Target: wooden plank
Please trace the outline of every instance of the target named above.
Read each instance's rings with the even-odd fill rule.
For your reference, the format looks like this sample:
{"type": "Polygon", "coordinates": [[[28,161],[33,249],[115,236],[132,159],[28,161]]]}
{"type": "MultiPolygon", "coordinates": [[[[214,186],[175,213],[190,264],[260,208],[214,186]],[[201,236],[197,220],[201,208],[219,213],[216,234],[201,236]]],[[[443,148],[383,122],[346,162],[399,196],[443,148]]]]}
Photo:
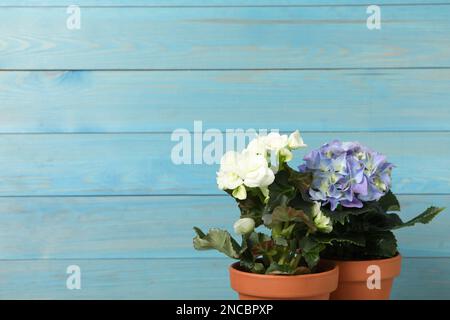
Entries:
{"type": "Polygon", "coordinates": [[[227,266],[230,262],[226,259],[162,259],[154,260],[76,260],[56,261],[46,260],[12,261],[0,261],[0,299],[19,299],[201,299],[233,299],[236,295],[228,288],[227,277],[227,266]],[[69,265],[78,265],[81,269],[81,290],[68,290],[66,286],[67,275],[66,270],[69,265]]]}
{"type": "MultiPolygon", "coordinates": [[[[205,230],[211,227],[227,228],[234,235],[231,226],[238,217],[239,212],[233,200],[225,196],[206,197],[178,196],[162,197],[79,197],[35,198],[0,198],[0,259],[70,259],[153,258],[188,258],[223,257],[215,251],[198,252],[192,248],[193,226],[198,226],[205,230]]],[[[445,212],[429,225],[420,225],[397,232],[400,251],[404,257],[441,257],[450,256],[450,214],[445,212]]],[[[403,209],[401,216],[407,221],[431,204],[450,207],[450,195],[401,195],[400,199],[403,209]]]]}
{"type": "MultiPolygon", "coordinates": [[[[111,195],[162,194],[221,194],[216,186],[215,175],[219,165],[195,164],[173,164],[171,157],[172,149],[179,141],[172,142],[169,134],[160,134],[62,134],[0,135],[0,148],[2,155],[0,159],[0,196],[47,195],[111,195]]],[[[450,193],[450,132],[428,132],[338,133],[317,133],[311,132],[303,135],[310,148],[298,152],[292,166],[301,163],[301,158],[307,151],[333,139],[356,140],[388,155],[390,161],[398,166],[393,172],[394,185],[393,190],[398,193],[450,193]]],[[[224,136],[224,149],[227,144],[224,136]]],[[[192,141],[191,150],[195,147],[192,141]]],[[[210,143],[203,143],[205,147],[210,143]]]]}
{"type": "MultiPolygon", "coordinates": [[[[0,299],[6,299],[236,299],[236,294],[229,286],[227,268],[230,263],[229,259],[175,259],[161,260],[74,260],[60,261],[42,260],[20,261],[0,261],[0,299]],[[66,285],[66,268],[70,265],[78,265],[81,269],[81,290],[67,290],[66,285]]],[[[392,299],[450,299],[450,273],[450,257],[441,259],[404,259],[402,273],[394,284],[392,299]]]]}
{"type": "Polygon", "coordinates": [[[194,120],[202,120],[206,126],[222,130],[235,127],[271,128],[275,123],[282,130],[290,131],[299,128],[305,131],[317,131],[450,130],[450,91],[450,70],[377,70],[373,71],[354,70],[329,72],[311,71],[284,71],[135,72],[74,71],[70,72],[0,72],[0,132],[14,133],[35,132],[169,132],[178,128],[192,129],[194,120]]]}
{"type": "MultiPolygon", "coordinates": [[[[81,6],[93,6],[97,7],[110,6],[174,6],[261,6],[346,6],[353,5],[366,6],[369,4],[356,0],[267,0],[79,0],[75,2],[81,6]]],[[[68,6],[73,4],[73,1],[69,0],[3,0],[0,6],[68,6]]],[[[417,4],[418,5],[445,5],[445,2],[441,2],[433,0],[398,0],[394,2],[391,0],[379,0],[376,4],[392,6],[417,4]]]]}
{"type": "Polygon", "coordinates": [[[450,266],[450,258],[420,259],[410,259],[412,258],[403,260],[402,272],[399,278],[395,280],[392,295],[392,299],[400,299],[404,300],[408,299],[413,300],[446,300],[450,299],[450,278],[449,274],[450,266]]]}
{"type": "Polygon", "coordinates": [[[360,6],[340,7],[329,6],[315,7],[180,7],[176,8],[152,7],[97,8],[89,7],[82,9],[82,25],[80,30],[69,30],[66,26],[67,15],[65,7],[0,7],[0,39],[1,69],[215,69],[258,68],[331,68],[450,67],[450,56],[447,44],[450,39],[450,6],[413,6],[385,6],[382,11],[382,30],[370,31],[366,26],[367,15],[365,8],[360,6]]]}

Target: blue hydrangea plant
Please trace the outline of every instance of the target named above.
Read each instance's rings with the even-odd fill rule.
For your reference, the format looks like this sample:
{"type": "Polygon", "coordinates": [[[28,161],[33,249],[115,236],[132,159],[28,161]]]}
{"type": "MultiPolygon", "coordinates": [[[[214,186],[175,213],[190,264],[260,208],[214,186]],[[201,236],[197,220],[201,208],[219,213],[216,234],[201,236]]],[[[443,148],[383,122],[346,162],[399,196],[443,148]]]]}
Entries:
{"type": "Polygon", "coordinates": [[[312,174],[312,182],[308,191],[308,195],[311,200],[320,202],[322,207],[321,211],[333,222],[332,232],[321,239],[329,244],[322,255],[328,258],[347,260],[363,260],[393,257],[398,254],[397,243],[393,230],[420,223],[428,223],[445,208],[430,207],[417,217],[405,223],[396,212],[401,211],[399,202],[391,190],[392,183],[391,176],[394,165],[388,162],[385,156],[364,146],[357,142],[342,142],[338,140],[334,140],[308,153],[304,158],[304,163],[299,168],[299,172],[312,174]]]}

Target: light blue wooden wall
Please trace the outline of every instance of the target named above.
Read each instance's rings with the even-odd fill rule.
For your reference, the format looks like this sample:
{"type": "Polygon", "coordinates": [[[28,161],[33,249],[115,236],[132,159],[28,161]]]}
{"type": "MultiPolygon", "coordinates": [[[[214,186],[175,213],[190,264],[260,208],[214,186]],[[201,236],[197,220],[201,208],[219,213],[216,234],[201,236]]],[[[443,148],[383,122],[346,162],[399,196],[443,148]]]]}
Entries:
{"type": "MultiPolygon", "coordinates": [[[[450,3],[422,0],[381,1],[382,30],[369,31],[366,27],[366,6],[355,0],[209,0],[131,0],[81,0],[81,30],[66,29],[66,8],[72,1],[54,0],[2,1],[0,10],[0,298],[130,298],[139,299],[236,298],[228,285],[226,268],[230,261],[213,252],[196,252],[191,248],[192,225],[229,227],[239,214],[232,200],[215,189],[215,165],[172,165],[170,133],[177,128],[193,129],[193,120],[202,120],[205,128],[277,128],[283,131],[300,129],[312,149],[332,138],[358,140],[386,153],[396,165],[394,190],[399,194],[405,219],[431,204],[450,207],[450,3]],[[78,264],[82,271],[82,290],[66,290],[67,265],[78,264]]],[[[450,216],[447,211],[431,224],[397,232],[405,266],[392,294],[395,299],[450,299],[450,216]]]]}

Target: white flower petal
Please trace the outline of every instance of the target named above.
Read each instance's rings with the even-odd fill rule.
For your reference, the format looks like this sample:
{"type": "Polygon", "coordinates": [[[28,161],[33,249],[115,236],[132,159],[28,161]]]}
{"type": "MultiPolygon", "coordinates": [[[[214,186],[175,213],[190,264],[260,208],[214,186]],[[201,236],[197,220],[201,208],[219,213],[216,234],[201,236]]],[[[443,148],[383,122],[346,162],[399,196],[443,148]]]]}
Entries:
{"type": "Polygon", "coordinates": [[[245,200],[247,198],[247,194],[246,189],[244,185],[240,185],[239,187],[235,189],[232,193],[233,197],[239,200],[245,200]]]}

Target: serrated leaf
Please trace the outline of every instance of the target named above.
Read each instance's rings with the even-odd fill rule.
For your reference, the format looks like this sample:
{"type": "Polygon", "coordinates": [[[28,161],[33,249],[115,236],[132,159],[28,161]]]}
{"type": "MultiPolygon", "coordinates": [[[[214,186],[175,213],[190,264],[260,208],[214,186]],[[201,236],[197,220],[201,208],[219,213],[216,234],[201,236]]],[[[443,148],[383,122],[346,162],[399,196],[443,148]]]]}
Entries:
{"type": "Polygon", "coordinates": [[[365,232],[376,231],[387,231],[392,230],[398,226],[402,225],[404,223],[401,219],[397,214],[393,213],[367,213],[363,218],[363,227],[365,232]]]}
{"type": "Polygon", "coordinates": [[[356,216],[364,214],[370,212],[379,212],[379,210],[375,205],[374,203],[368,203],[362,208],[342,208],[341,206],[339,210],[332,211],[327,208],[323,207],[322,206],[321,210],[325,215],[331,219],[333,223],[337,222],[343,225],[347,222],[350,216],[356,216]]]}
{"type": "Polygon", "coordinates": [[[194,227],[194,230],[199,237],[204,238],[206,236],[200,228],[196,227],[194,227]]]}
{"type": "Polygon", "coordinates": [[[446,208],[440,207],[436,207],[432,206],[432,207],[427,208],[423,213],[408,221],[399,225],[392,229],[398,229],[415,225],[417,223],[427,224],[433,220],[437,215],[445,209],[446,208]]]}
{"type": "Polygon", "coordinates": [[[240,254],[241,248],[239,245],[231,236],[227,231],[213,228],[209,230],[208,234],[203,233],[198,227],[193,227],[197,235],[194,237],[193,242],[194,248],[197,250],[206,250],[215,249],[231,258],[238,259],[240,258],[240,254]]]}
{"type": "Polygon", "coordinates": [[[333,242],[338,243],[345,243],[350,244],[361,247],[364,247],[366,244],[364,235],[359,233],[346,233],[345,235],[327,234],[318,234],[313,237],[319,242],[326,245],[333,245],[333,242]]]}

